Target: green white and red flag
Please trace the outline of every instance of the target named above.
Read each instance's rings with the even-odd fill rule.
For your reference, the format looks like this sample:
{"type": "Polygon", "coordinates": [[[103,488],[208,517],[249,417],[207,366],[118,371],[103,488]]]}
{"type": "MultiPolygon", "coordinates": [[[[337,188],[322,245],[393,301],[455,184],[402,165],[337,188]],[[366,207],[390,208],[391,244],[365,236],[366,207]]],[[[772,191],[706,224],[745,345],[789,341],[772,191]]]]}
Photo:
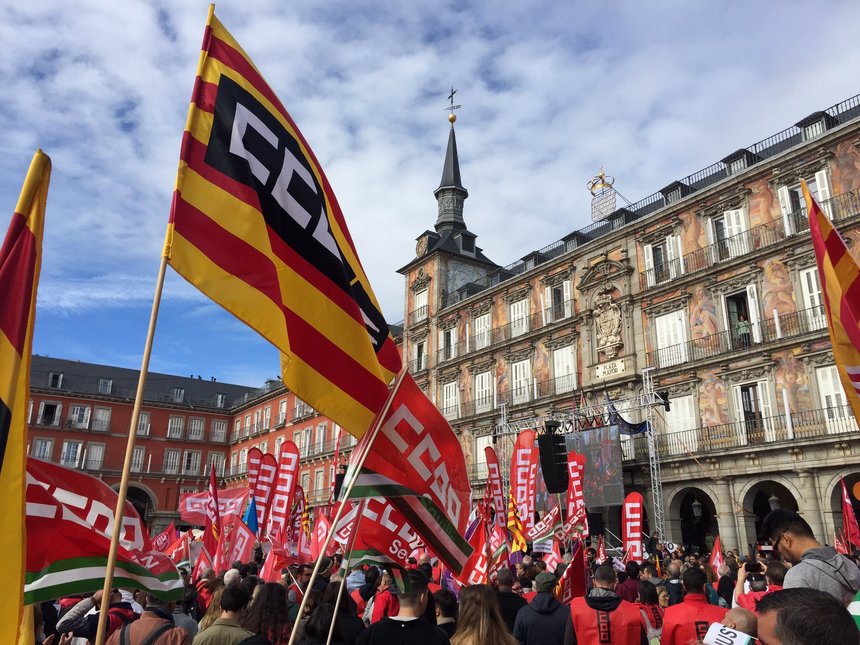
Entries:
{"type": "MultiPolygon", "coordinates": [[[[117,495],[108,485],[96,478],[55,464],[27,458],[26,514],[27,544],[24,593],[26,605],[79,593],[94,592],[103,588],[113,526],[117,495]]],[[[184,591],[183,582],[173,562],[163,553],[153,550],[150,538],[140,517],[130,502],[126,502],[114,573],[114,584],[119,587],[140,588],[166,600],[180,600],[184,591]]]]}
{"type": "Polygon", "coordinates": [[[352,507],[338,522],[335,532],[336,539],[348,548],[351,542],[352,547],[351,551],[346,552],[343,564],[344,569],[350,569],[360,565],[373,565],[382,567],[406,569],[408,565],[407,560],[414,551],[424,547],[424,541],[389,499],[381,498],[367,498],[352,507]]]}
{"type": "Polygon", "coordinates": [[[384,497],[400,512],[408,523],[447,568],[459,574],[473,550],[463,536],[468,525],[471,491],[461,445],[449,424],[407,372],[398,377],[391,395],[390,406],[377,433],[367,433],[352,453],[350,463],[353,469],[362,455],[367,454],[363,466],[358,473],[348,473],[347,481],[355,474],[355,482],[350,495],[353,499],[384,497]],[[375,434],[372,445],[369,439],[375,434]]]}

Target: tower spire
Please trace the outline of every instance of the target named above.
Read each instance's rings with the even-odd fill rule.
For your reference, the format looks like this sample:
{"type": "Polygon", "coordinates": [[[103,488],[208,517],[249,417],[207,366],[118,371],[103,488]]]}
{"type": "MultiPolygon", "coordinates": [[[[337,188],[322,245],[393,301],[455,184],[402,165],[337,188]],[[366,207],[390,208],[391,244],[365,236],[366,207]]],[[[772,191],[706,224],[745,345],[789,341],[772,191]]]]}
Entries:
{"type": "Polygon", "coordinates": [[[462,186],[454,125],[457,118],[454,111],[462,106],[453,104],[456,91],[452,86],[448,99],[450,104],[444,108],[450,112],[448,119],[451,124],[440,186],[434,192],[438,206],[438,214],[435,226],[437,232],[448,229],[465,230],[466,226],[463,217],[463,202],[468,196],[468,191],[462,186]]]}

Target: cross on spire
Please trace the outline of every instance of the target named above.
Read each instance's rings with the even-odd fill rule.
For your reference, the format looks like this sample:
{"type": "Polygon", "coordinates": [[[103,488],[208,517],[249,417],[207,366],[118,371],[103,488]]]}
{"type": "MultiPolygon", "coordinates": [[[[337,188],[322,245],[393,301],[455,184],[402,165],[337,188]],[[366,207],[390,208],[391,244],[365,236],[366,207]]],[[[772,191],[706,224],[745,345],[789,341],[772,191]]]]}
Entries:
{"type": "Polygon", "coordinates": [[[454,96],[457,92],[452,85],[450,94],[448,95],[449,105],[443,109],[451,111],[448,120],[453,124],[456,119],[455,110],[460,108],[463,106],[454,104],[454,96]]]}

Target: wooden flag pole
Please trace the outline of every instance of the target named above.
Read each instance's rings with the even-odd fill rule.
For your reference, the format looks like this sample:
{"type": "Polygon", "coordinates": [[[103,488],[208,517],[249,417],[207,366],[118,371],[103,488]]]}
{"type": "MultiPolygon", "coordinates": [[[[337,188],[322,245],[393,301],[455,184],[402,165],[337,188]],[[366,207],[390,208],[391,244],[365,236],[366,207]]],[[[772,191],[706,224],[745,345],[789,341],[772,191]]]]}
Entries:
{"type": "MultiPolygon", "coordinates": [[[[330,645],[333,637],[337,616],[342,597],[346,593],[346,576],[342,581],[341,591],[337,595],[335,602],[332,620],[329,629],[326,645],[330,645]]],[[[345,556],[351,555],[353,550],[356,538],[359,530],[359,526],[363,515],[366,504],[366,500],[362,500],[358,508],[358,514],[349,540],[349,544],[345,552],[345,556]]],[[[349,560],[347,556],[345,559],[348,567],[349,560]]]]}
{"type": "MultiPolygon", "coordinates": [[[[368,432],[370,436],[363,446],[349,480],[344,483],[344,488],[341,492],[341,496],[344,501],[348,500],[350,494],[384,420],[398,391],[406,373],[407,365],[404,364],[396,379],[393,387],[382,409],[376,417],[372,426],[368,432]]],[[[326,539],[320,549],[320,554],[325,553],[334,535],[336,527],[341,518],[346,504],[341,503],[334,517],[326,539]]],[[[310,590],[318,576],[323,556],[321,554],[316,561],[306,589],[310,590]]],[[[302,617],[307,605],[309,595],[305,592],[297,616],[302,617]]],[[[298,620],[294,625],[287,645],[294,645],[297,634],[298,620]]]]}
{"type": "Polygon", "coordinates": [[[100,610],[95,645],[103,645],[106,638],[107,615],[117,557],[119,539],[122,531],[124,511],[139,417],[142,404],[154,335],[166,271],[167,257],[163,254],[160,264],[141,366],[135,400],[131,418],[121,480],[117,494],[117,502],[103,588],[102,604],[100,610]]]}

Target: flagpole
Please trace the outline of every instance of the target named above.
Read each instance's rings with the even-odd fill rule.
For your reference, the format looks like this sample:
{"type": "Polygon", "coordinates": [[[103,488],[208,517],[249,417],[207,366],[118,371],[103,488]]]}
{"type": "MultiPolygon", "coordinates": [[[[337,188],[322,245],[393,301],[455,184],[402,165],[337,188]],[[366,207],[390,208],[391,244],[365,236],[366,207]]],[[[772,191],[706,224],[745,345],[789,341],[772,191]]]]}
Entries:
{"type": "Polygon", "coordinates": [[[159,268],[150,319],[146,337],[137,390],[130,423],[121,479],[117,493],[117,501],[103,588],[103,605],[100,610],[95,645],[101,645],[105,642],[108,610],[107,604],[110,598],[117,556],[119,540],[122,529],[125,503],[130,475],[138,422],[140,415],[155,330],[166,271],[167,257],[163,254],[159,268]]]}
{"type": "MultiPolygon", "coordinates": [[[[344,488],[341,492],[341,496],[345,502],[349,497],[359,473],[364,464],[380,428],[402,383],[408,364],[404,364],[396,378],[394,386],[390,392],[382,409],[376,417],[372,426],[368,432],[369,436],[365,444],[361,445],[361,450],[349,481],[344,483],[344,488]]],[[[334,535],[336,527],[341,518],[346,503],[341,503],[333,519],[326,539],[320,549],[320,554],[325,553],[334,535]]],[[[322,560],[322,554],[317,559],[306,589],[311,589],[318,575],[322,560]]],[[[298,620],[294,625],[287,645],[294,645],[297,634],[298,620]]],[[[304,594],[297,616],[302,616],[307,604],[309,596],[304,594]]]]}
{"type": "MultiPolygon", "coordinates": [[[[333,615],[326,643],[326,645],[330,645],[332,640],[338,612],[342,596],[346,587],[346,577],[344,577],[342,583],[341,590],[337,595],[335,602],[333,615]]],[[[350,536],[348,549],[345,554],[351,555],[358,532],[360,524],[367,501],[363,499],[360,504],[358,510],[358,515],[350,536]]],[[[347,566],[349,563],[349,557],[346,558],[347,566]]]]}

